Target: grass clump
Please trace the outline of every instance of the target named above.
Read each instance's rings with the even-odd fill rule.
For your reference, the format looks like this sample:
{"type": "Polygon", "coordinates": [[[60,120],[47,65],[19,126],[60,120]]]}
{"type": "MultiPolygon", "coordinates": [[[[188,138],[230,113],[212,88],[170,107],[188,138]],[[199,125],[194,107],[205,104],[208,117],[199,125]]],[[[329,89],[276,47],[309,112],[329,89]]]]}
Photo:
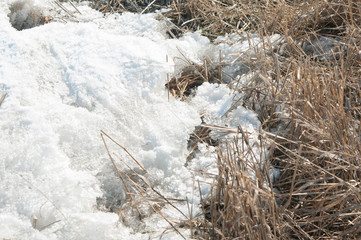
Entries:
{"type": "Polygon", "coordinates": [[[268,166],[261,164],[256,164],[257,160],[248,150],[243,149],[247,144],[247,140],[243,137],[238,137],[233,140],[226,143],[226,148],[222,150],[218,149],[218,174],[215,178],[215,183],[212,187],[212,193],[210,197],[202,201],[203,217],[199,224],[200,233],[196,238],[203,239],[277,239],[283,234],[280,222],[276,215],[277,206],[277,202],[273,192],[270,187],[268,170],[268,166]],[[241,160],[240,155],[244,156],[241,160]]]}
{"type": "Polygon", "coordinates": [[[164,85],[170,92],[174,97],[183,100],[187,99],[192,93],[195,88],[201,85],[205,82],[214,83],[222,83],[221,77],[222,75],[220,68],[220,64],[214,64],[209,60],[205,58],[203,65],[198,64],[189,62],[189,65],[182,69],[180,76],[173,77],[170,81],[164,85]]]}

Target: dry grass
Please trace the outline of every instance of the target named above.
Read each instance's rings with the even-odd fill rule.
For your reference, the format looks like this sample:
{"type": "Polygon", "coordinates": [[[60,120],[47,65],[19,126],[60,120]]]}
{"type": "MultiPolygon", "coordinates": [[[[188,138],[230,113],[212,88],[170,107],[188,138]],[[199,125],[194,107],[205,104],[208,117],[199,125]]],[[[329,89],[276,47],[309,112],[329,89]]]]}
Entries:
{"type": "Polygon", "coordinates": [[[211,38],[214,38],[225,33],[236,32],[253,29],[259,24],[258,14],[254,14],[254,11],[260,11],[259,6],[251,2],[253,1],[234,1],[224,0],[220,1],[198,0],[180,0],[174,2],[172,6],[173,10],[166,15],[174,20],[173,21],[176,25],[192,31],[201,30],[203,34],[211,38]]]}
{"type": "Polygon", "coordinates": [[[277,239],[282,234],[282,229],[276,214],[277,206],[276,200],[270,185],[267,165],[259,165],[255,164],[256,160],[249,150],[246,139],[242,137],[226,143],[226,150],[218,150],[218,174],[215,178],[215,183],[212,187],[212,194],[209,198],[202,201],[203,217],[198,224],[198,239],[277,239]],[[255,175],[257,179],[255,182],[255,175]]]}
{"type": "Polygon", "coordinates": [[[0,98],[0,108],[5,99],[7,95],[7,93],[3,93],[0,98]]]}
{"type": "MultiPolygon", "coordinates": [[[[260,166],[253,166],[251,172],[263,172],[254,180],[237,159],[244,159],[237,143],[233,143],[226,152],[219,152],[219,172],[214,189],[214,195],[204,203],[205,209],[201,238],[212,239],[359,239],[361,235],[361,182],[360,155],[361,143],[360,135],[361,97],[360,66],[361,38],[361,3],[355,1],[277,1],[277,4],[267,0],[260,3],[249,1],[203,1],[195,0],[188,4],[188,11],[182,11],[189,14],[194,18],[183,25],[194,24],[191,28],[201,28],[206,35],[213,36],[227,32],[239,32],[247,29],[258,33],[265,43],[257,52],[259,56],[248,61],[254,62],[251,72],[256,76],[246,85],[237,89],[245,95],[244,105],[258,112],[263,125],[263,135],[270,146],[268,160],[281,170],[281,176],[273,185],[281,192],[277,194],[269,191],[266,171],[260,166]],[[269,46],[267,38],[274,33],[282,35],[284,40],[277,45],[269,46]],[[225,16],[231,5],[243,16],[241,24],[235,23],[235,13],[225,16]],[[332,45],[322,48],[319,43],[328,38],[332,40],[332,45]],[[278,205],[272,194],[278,199],[278,205]]],[[[232,86],[237,86],[237,82],[233,82],[232,86]]]]}
{"type": "Polygon", "coordinates": [[[153,12],[160,9],[170,5],[171,4],[171,0],[156,0],[158,1],[150,0],[93,0],[95,1],[90,1],[92,7],[104,13],[121,13],[126,11],[139,13],[152,12],[153,12]]]}
{"type": "Polygon", "coordinates": [[[361,231],[359,206],[361,202],[360,189],[360,153],[359,104],[357,100],[360,96],[360,83],[358,77],[352,76],[352,71],[343,66],[344,62],[324,65],[308,61],[304,61],[293,68],[294,72],[285,77],[281,80],[285,86],[276,98],[279,102],[282,96],[282,114],[275,113],[278,118],[282,117],[285,125],[276,132],[267,134],[274,142],[274,153],[272,161],[282,170],[282,174],[276,186],[281,190],[285,202],[281,209],[287,211],[279,213],[289,215],[296,224],[291,230],[296,235],[306,238],[328,238],[333,237],[342,238],[355,236],[361,231]],[[353,87],[358,85],[356,92],[353,87]],[[304,233],[297,230],[301,228],[304,233]]]}
{"type": "Polygon", "coordinates": [[[219,68],[220,64],[216,64],[212,63],[209,59],[205,59],[203,65],[201,65],[188,61],[189,65],[183,69],[180,75],[172,78],[169,82],[165,84],[166,87],[175,98],[179,98],[180,100],[184,100],[188,98],[195,89],[197,87],[201,85],[205,82],[216,83],[222,83],[222,75],[221,68],[219,68]]]}

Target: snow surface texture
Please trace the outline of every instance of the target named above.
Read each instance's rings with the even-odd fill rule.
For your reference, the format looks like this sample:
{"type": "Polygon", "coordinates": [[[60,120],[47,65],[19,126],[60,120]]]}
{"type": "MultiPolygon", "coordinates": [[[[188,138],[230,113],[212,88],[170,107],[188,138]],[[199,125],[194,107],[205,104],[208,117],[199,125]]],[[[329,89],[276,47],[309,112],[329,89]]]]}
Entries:
{"type": "MultiPolygon", "coordinates": [[[[136,220],[125,225],[119,219],[118,214],[100,211],[99,202],[107,202],[123,188],[107,154],[100,136],[100,130],[104,130],[126,148],[148,171],[147,177],[155,188],[168,197],[188,199],[195,205],[199,199],[193,192],[193,181],[191,172],[184,167],[189,135],[201,122],[199,113],[207,112],[207,123],[237,126],[241,124],[250,131],[255,132],[259,126],[257,115],[239,106],[225,115],[235,98],[225,85],[207,84],[201,86],[193,100],[188,104],[169,97],[165,88],[167,73],[172,74],[183,67],[183,61],[175,59],[186,57],[191,61],[201,63],[204,56],[216,47],[198,33],[187,34],[179,40],[168,39],[162,22],[155,20],[155,14],[140,15],[130,14],[104,16],[84,5],[79,7],[82,15],[74,13],[78,21],[54,22],[44,25],[30,24],[30,13],[43,13],[55,7],[50,1],[8,1],[0,2],[0,98],[3,93],[8,94],[0,108],[0,239],[148,239],[151,233],[156,237],[169,225],[158,216],[151,215],[140,221],[136,220]],[[17,32],[16,27],[29,29],[17,32]]],[[[205,146],[200,146],[200,153],[197,160],[192,162],[191,168],[216,171],[214,157],[205,146]]],[[[126,153],[108,141],[110,150],[126,158],[126,153]]],[[[165,207],[164,214],[171,217],[181,217],[171,208],[165,207]]],[[[181,202],[178,207],[188,215],[186,202],[181,202]]],[[[181,238],[175,232],[163,237],[171,239],[181,238]]]]}

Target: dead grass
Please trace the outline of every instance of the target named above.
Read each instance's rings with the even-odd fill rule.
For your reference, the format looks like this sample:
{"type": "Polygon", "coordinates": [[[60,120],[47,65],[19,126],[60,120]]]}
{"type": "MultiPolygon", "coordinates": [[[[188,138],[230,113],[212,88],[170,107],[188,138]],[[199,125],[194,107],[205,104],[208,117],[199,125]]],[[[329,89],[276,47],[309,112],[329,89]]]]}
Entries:
{"type": "MultiPolygon", "coordinates": [[[[226,152],[219,151],[218,156],[219,174],[215,181],[214,194],[210,199],[204,200],[204,222],[200,225],[201,239],[359,239],[361,230],[361,182],[360,155],[361,143],[360,135],[361,97],[360,75],[361,27],[361,3],[357,1],[277,1],[277,4],[270,1],[205,1],[195,0],[181,7],[189,7],[181,14],[189,14],[194,18],[181,23],[193,29],[200,28],[206,35],[214,36],[228,32],[238,32],[246,30],[257,32],[265,43],[261,49],[257,49],[258,57],[248,60],[254,63],[251,72],[255,75],[248,84],[237,89],[244,94],[244,106],[257,110],[263,125],[264,143],[270,144],[268,161],[281,170],[281,176],[273,185],[281,192],[276,194],[269,190],[271,183],[266,179],[267,171],[260,166],[254,166],[251,170],[244,167],[239,159],[246,161],[237,147],[240,143],[234,142],[228,147],[226,152]],[[273,46],[267,44],[268,37],[275,33],[282,35],[284,40],[273,46]],[[320,43],[326,39],[332,39],[332,45],[325,47],[320,43]],[[254,179],[249,172],[263,172],[254,179]],[[232,12],[232,7],[238,11],[232,12]],[[226,12],[232,13],[226,16],[226,12]]],[[[238,86],[236,81],[229,86],[238,86]]]]}
{"type": "Polygon", "coordinates": [[[175,98],[179,98],[180,100],[184,100],[188,98],[195,89],[197,87],[201,85],[205,82],[216,83],[222,83],[222,72],[219,64],[212,63],[210,59],[205,59],[203,65],[198,64],[188,61],[189,65],[182,69],[180,76],[173,77],[169,82],[165,84],[165,86],[175,98]]]}
{"type": "MultiPolygon", "coordinates": [[[[282,172],[280,179],[275,185],[282,193],[280,197],[284,203],[279,214],[285,215],[294,221],[291,232],[300,238],[350,238],[358,235],[360,230],[360,181],[360,169],[359,164],[360,156],[359,112],[350,110],[360,107],[356,102],[351,103],[348,96],[351,90],[349,86],[359,80],[349,75],[348,71],[338,64],[325,66],[309,61],[305,61],[295,66],[293,72],[281,79],[284,85],[275,99],[282,104],[281,111],[272,113],[278,118],[282,118],[284,124],[278,131],[265,133],[273,140],[274,153],[271,160],[282,172]]],[[[265,120],[265,125],[269,124],[265,120]]]]}
{"type": "Polygon", "coordinates": [[[1,96],[0,101],[0,108],[5,99],[7,95],[7,93],[3,93],[1,96]]]}
{"type": "Polygon", "coordinates": [[[247,30],[256,29],[260,22],[259,14],[261,13],[263,6],[253,3],[257,1],[247,1],[241,0],[235,1],[223,0],[219,1],[199,0],[186,0],[177,2],[174,13],[178,18],[173,18],[175,23],[189,30],[195,31],[196,30],[201,30],[203,34],[211,38],[211,39],[226,33],[241,32],[247,30]]]}
{"type": "Polygon", "coordinates": [[[212,194],[208,199],[204,199],[202,203],[203,217],[199,222],[198,226],[199,232],[197,236],[198,239],[276,239],[283,234],[280,222],[276,215],[277,207],[276,199],[271,189],[268,172],[268,167],[265,165],[255,165],[256,159],[243,147],[247,145],[245,138],[241,137],[226,143],[227,149],[218,151],[218,174],[215,179],[215,183],[212,187],[212,194]],[[244,158],[239,158],[241,154],[244,158]],[[255,175],[257,179],[255,182],[255,175]]]}
{"type": "Polygon", "coordinates": [[[121,13],[126,11],[140,13],[150,12],[154,12],[155,11],[170,5],[172,1],[170,0],[114,0],[95,0],[93,1],[91,0],[91,6],[101,12],[106,13],[121,13]]]}

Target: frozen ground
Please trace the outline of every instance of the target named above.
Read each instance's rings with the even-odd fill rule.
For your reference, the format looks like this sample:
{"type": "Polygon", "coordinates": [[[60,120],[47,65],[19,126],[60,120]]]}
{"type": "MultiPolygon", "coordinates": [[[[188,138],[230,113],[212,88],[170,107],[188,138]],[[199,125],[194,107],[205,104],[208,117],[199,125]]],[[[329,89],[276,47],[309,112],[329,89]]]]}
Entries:
{"type": "MultiPolygon", "coordinates": [[[[256,114],[233,103],[241,98],[224,85],[204,84],[190,102],[181,102],[173,98],[169,99],[165,87],[167,72],[171,75],[182,68],[184,55],[191,61],[202,63],[203,56],[210,55],[217,47],[229,52],[247,50],[247,44],[213,46],[208,40],[197,33],[187,34],[179,40],[168,39],[163,22],[156,20],[154,14],[141,15],[129,14],[104,16],[84,5],[79,6],[82,16],[69,6],[76,18],[64,21],[58,16],[67,16],[50,1],[18,1],[8,0],[0,2],[0,95],[7,94],[0,108],[0,239],[141,239],[158,238],[162,231],[170,226],[160,216],[149,212],[141,221],[130,217],[126,225],[121,222],[118,215],[103,210],[102,204],[110,202],[120,190],[120,199],[125,196],[123,186],[115,171],[104,147],[100,134],[101,129],[109,134],[127,149],[148,171],[146,176],[157,190],[169,198],[189,199],[196,210],[199,198],[193,189],[193,172],[188,169],[216,172],[214,157],[205,146],[200,146],[200,153],[187,170],[184,166],[189,135],[201,122],[200,114],[205,114],[206,123],[233,126],[240,124],[247,130],[256,134],[259,124],[256,114]],[[39,13],[58,15],[55,21],[42,25],[39,13]],[[29,28],[20,32],[11,25],[10,20],[19,28],[29,28]],[[40,24],[31,24],[34,19],[40,24]]],[[[164,206],[164,214],[171,219],[183,217],[169,206],[164,206]]],[[[111,152],[116,153],[127,159],[127,155],[118,147],[108,142],[111,152]]],[[[184,200],[176,205],[188,216],[188,209],[184,200]]],[[[173,231],[163,237],[171,239],[182,238],[173,231]]],[[[237,74],[235,69],[229,69],[230,74],[237,74]]],[[[129,158],[128,164],[136,166],[129,158]]]]}

